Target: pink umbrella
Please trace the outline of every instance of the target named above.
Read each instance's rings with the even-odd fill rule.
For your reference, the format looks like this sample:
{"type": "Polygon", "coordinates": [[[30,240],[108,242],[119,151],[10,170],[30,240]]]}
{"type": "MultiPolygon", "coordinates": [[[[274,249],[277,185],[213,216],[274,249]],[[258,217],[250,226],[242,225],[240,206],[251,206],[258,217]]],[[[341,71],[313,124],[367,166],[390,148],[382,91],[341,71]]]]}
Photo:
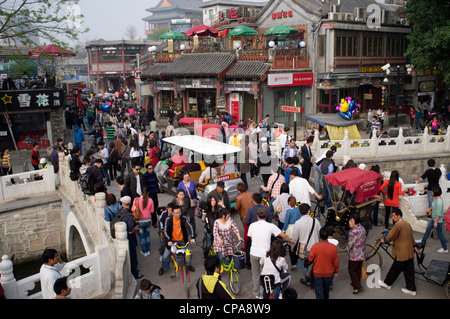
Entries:
{"type": "Polygon", "coordinates": [[[39,57],[43,55],[49,55],[55,57],[63,57],[76,56],[76,54],[68,50],[59,47],[55,45],[51,44],[51,45],[44,46],[31,51],[29,51],[29,56],[32,57],[39,57]]]}
{"type": "Polygon", "coordinates": [[[217,37],[219,32],[215,29],[211,27],[202,24],[195,26],[185,33],[185,35],[189,37],[197,35],[198,36],[208,36],[217,37]]]}

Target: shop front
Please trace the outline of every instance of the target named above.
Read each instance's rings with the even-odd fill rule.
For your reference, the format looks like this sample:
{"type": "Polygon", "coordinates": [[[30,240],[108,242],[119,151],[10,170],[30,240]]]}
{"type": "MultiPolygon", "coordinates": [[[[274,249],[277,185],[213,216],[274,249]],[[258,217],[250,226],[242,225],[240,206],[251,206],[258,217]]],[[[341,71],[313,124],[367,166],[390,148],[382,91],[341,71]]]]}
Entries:
{"type": "Polygon", "coordinates": [[[46,148],[55,143],[58,137],[64,137],[65,124],[64,117],[65,98],[63,89],[14,90],[0,91],[0,142],[1,148],[6,147],[13,149],[17,147],[18,150],[27,149],[31,149],[34,142],[38,143],[40,148],[46,148]]]}

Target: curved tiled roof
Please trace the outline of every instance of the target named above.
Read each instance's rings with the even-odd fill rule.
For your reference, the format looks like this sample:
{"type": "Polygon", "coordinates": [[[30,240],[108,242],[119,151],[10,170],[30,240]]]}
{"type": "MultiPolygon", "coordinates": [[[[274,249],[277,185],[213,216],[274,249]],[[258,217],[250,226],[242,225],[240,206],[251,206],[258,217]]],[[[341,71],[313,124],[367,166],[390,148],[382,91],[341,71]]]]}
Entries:
{"type": "Polygon", "coordinates": [[[159,74],[164,77],[171,76],[217,76],[226,71],[234,64],[236,57],[234,54],[226,53],[192,53],[188,54],[182,54],[164,70],[159,74]]]}
{"type": "Polygon", "coordinates": [[[259,61],[240,61],[235,64],[226,74],[226,78],[247,78],[260,77],[264,75],[269,71],[270,65],[259,61]]]}
{"type": "Polygon", "coordinates": [[[170,64],[168,63],[156,63],[158,64],[154,64],[149,67],[142,72],[141,77],[142,80],[153,78],[159,78],[161,72],[165,70],[170,64]]]}

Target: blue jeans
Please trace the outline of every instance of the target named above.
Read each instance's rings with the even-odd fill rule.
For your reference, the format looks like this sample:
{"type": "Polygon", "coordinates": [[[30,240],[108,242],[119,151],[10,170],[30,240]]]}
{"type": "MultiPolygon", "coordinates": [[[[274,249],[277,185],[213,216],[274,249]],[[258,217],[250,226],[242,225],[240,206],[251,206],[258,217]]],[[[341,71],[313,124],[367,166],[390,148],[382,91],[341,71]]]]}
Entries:
{"type": "MultiPolygon", "coordinates": [[[[446,250],[447,250],[447,246],[443,231],[443,228],[444,222],[440,223],[437,223],[437,226],[436,231],[441,243],[443,249],[446,250]]],[[[434,229],[434,219],[431,219],[428,224],[425,232],[421,241],[424,245],[426,242],[426,241],[430,235],[432,230],[434,229]]]]}
{"type": "MultiPolygon", "coordinates": [[[[305,259],[300,259],[302,258],[297,259],[300,261],[301,270],[302,268],[304,278],[306,278],[307,271],[307,267],[304,266],[304,260],[308,259],[309,254],[309,250],[308,252],[307,250],[305,259]]],[[[310,284],[309,280],[307,283],[308,287],[310,284]]]]}
{"type": "Polygon", "coordinates": [[[427,196],[428,204],[428,208],[431,208],[432,207],[433,197],[433,192],[431,190],[427,190],[427,196]]]}
{"type": "Polygon", "coordinates": [[[141,251],[144,253],[150,253],[151,240],[150,235],[150,226],[151,222],[149,221],[147,222],[140,222],[139,225],[140,229],[138,233],[140,239],[141,251]]]}
{"type": "Polygon", "coordinates": [[[329,290],[331,283],[333,279],[333,276],[329,277],[318,277],[314,276],[314,285],[315,289],[316,299],[329,299],[329,290]]]}
{"type": "Polygon", "coordinates": [[[109,175],[105,166],[107,164],[103,164],[101,167],[102,172],[104,177],[106,180],[107,187],[108,186],[110,186],[111,182],[109,175]]]}

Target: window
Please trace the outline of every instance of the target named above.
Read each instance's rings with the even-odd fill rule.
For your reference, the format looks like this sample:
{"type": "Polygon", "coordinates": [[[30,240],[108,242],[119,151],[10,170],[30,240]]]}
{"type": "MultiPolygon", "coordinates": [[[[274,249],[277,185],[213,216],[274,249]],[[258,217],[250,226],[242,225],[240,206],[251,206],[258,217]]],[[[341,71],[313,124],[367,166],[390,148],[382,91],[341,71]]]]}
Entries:
{"type": "Polygon", "coordinates": [[[364,33],[362,39],[363,43],[362,52],[362,56],[365,57],[376,57],[383,56],[383,39],[380,34],[378,34],[364,33]]]}
{"type": "Polygon", "coordinates": [[[325,57],[326,55],[326,37],[325,35],[321,35],[320,37],[319,35],[319,57],[325,57]]]}
{"type": "Polygon", "coordinates": [[[359,40],[357,36],[353,35],[337,35],[336,38],[335,48],[336,48],[335,52],[335,56],[338,57],[354,57],[359,56],[358,47],[359,40]]]}

